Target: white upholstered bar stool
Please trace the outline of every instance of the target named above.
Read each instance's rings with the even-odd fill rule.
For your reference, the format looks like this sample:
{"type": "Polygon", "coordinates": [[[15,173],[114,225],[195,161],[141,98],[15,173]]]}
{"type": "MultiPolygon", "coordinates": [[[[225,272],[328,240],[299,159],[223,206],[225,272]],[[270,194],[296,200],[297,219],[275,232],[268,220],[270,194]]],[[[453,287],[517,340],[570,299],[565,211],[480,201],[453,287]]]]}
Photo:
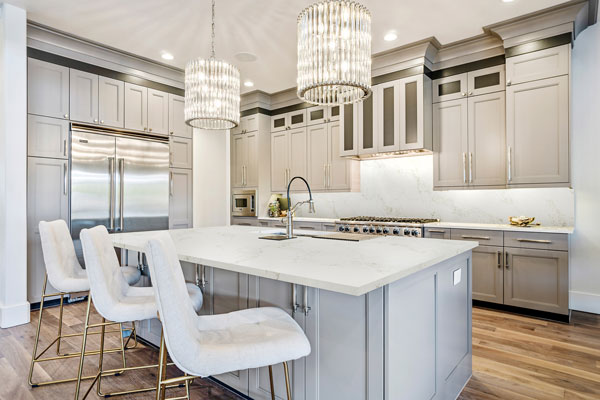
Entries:
{"type": "MultiPolygon", "coordinates": [[[[34,367],[37,363],[71,358],[79,356],[79,352],[61,353],[61,340],[72,337],[82,336],[83,333],[62,334],[64,297],[69,294],[85,295],[89,290],[89,284],[86,270],[82,268],[76,256],[75,250],[68,227],[63,219],[50,222],[42,221],[38,224],[46,272],[44,283],[42,289],[38,322],[28,378],[28,383],[33,387],[65,382],[74,381],[78,378],[63,379],[40,382],[33,382],[34,367]],[[38,349],[45,301],[48,297],[60,296],[58,326],[57,336],[45,349],[38,354],[38,349]],[[41,357],[56,343],[56,356],[41,357]],[[48,282],[56,289],[57,293],[46,293],[48,282]]],[[[106,352],[124,352],[124,348],[106,349],[106,352]]],[[[86,355],[98,354],[100,351],[88,351],[86,355]]],[[[123,327],[119,324],[119,330],[110,330],[109,332],[121,332],[123,327]]],[[[135,334],[135,327],[133,327],[132,332],[128,339],[135,334]]],[[[97,335],[100,332],[92,332],[97,335]]],[[[93,377],[84,377],[88,379],[93,377]]]]}
{"type": "MultiPolygon", "coordinates": [[[[86,397],[97,381],[97,394],[103,397],[155,390],[156,386],[111,393],[102,393],[101,388],[102,377],[115,372],[146,368],[157,368],[159,364],[129,367],[107,370],[103,369],[103,358],[104,336],[105,326],[111,323],[105,321],[120,322],[157,318],[157,308],[152,287],[139,287],[129,286],[124,278],[111,240],[107,230],[104,226],[98,226],[90,229],[83,229],[80,234],[81,242],[90,285],[90,295],[87,308],[78,376],[81,378],[85,355],[85,349],[88,330],[95,327],[101,327],[100,352],[98,371],[84,397],[86,397]],[[92,300],[96,311],[102,316],[102,323],[90,324],[90,309],[92,300]]],[[[192,306],[192,310],[200,310],[202,303],[202,291],[193,284],[183,285],[184,297],[192,306]]],[[[75,399],[79,398],[81,379],[77,380],[75,399]]]]}
{"type": "Polygon", "coordinates": [[[287,361],[295,360],[308,355],[311,350],[309,341],[300,327],[285,311],[275,307],[254,308],[217,315],[198,316],[194,311],[193,305],[186,296],[185,281],[173,241],[167,232],[158,232],[156,236],[147,243],[146,254],[163,328],[163,337],[161,341],[161,354],[159,362],[164,366],[165,347],[177,367],[190,376],[168,379],[164,378],[164,368],[159,368],[157,399],[164,399],[166,386],[192,379],[196,376],[205,377],[238,370],[268,366],[270,374],[271,394],[274,400],[274,392],[272,374],[272,365],[283,363],[285,375],[288,400],[291,398],[287,361]]]}

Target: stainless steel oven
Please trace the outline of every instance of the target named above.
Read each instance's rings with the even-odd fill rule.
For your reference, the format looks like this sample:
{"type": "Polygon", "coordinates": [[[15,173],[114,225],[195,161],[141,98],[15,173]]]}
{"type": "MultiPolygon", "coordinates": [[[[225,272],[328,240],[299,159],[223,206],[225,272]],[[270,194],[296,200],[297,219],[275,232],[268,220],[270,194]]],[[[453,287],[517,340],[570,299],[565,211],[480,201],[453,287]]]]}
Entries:
{"type": "Polygon", "coordinates": [[[256,190],[234,190],[232,194],[232,216],[241,217],[253,217],[257,216],[256,207],[256,190]]]}

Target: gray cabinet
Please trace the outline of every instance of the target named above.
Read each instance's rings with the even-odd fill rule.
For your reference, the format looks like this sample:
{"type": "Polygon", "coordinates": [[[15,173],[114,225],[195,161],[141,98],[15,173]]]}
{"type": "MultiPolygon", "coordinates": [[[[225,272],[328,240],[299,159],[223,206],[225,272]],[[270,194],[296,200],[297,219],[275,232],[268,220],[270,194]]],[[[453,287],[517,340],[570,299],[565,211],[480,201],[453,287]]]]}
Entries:
{"type": "Polygon", "coordinates": [[[458,99],[460,100],[444,101],[433,105],[433,117],[434,187],[462,187],[468,185],[467,176],[467,164],[468,142],[467,130],[468,128],[468,104],[467,99],[458,99]]]}
{"type": "Polygon", "coordinates": [[[506,59],[506,71],[507,79],[506,83],[508,86],[558,76],[570,74],[570,60],[571,44],[564,45],[524,54],[506,59]]]}
{"type": "Polygon", "coordinates": [[[568,262],[568,253],[563,251],[516,248],[505,248],[504,293],[504,303],[509,305],[562,314],[568,314],[569,307],[568,290],[569,285],[568,262]]]}
{"type": "Polygon", "coordinates": [[[286,130],[290,130],[300,128],[306,126],[306,110],[302,109],[272,116],[271,119],[271,132],[277,132],[286,130]]]}
{"type": "Polygon", "coordinates": [[[259,162],[258,155],[258,131],[246,132],[231,135],[231,177],[232,187],[237,188],[246,187],[250,186],[255,188],[258,184],[258,166],[259,162]]]}
{"type": "MultiPolygon", "coordinates": [[[[48,221],[63,219],[69,223],[68,199],[68,160],[28,157],[28,198],[27,202],[28,228],[28,301],[32,303],[41,301],[41,291],[44,280],[45,270],[38,225],[40,221],[48,221]]],[[[53,293],[53,289],[48,287],[48,293],[53,293]]]]}
{"type": "Polygon", "coordinates": [[[148,127],[148,90],[144,87],[126,82],[124,86],[125,94],[125,128],[140,131],[147,131],[148,127]]]}
{"type": "Polygon", "coordinates": [[[172,94],[168,94],[169,126],[169,134],[173,136],[192,138],[193,131],[192,127],[188,126],[185,122],[184,110],[185,106],[185,99],[184,97],[172,94]]]}
{"type": "Polygon", "coordinates": [[[395,109],[399,108],[400,100],[400,85],[396,80],[378,85],[373,88],[373,96],[375,96],[376,111],[375,118],[377,122],[377,127],[376,131],[378,135],[377,142],[377,152],[385,152],[398,151],[400,148],[400,118],[399,114],[395,109]]]}
{"type": "Polygon", "coordinates": [[[147,91],[147,108],[148,106],[147,115],[148,120],[147,122],[148,132],[155,134],[167,135],[169,131],[169,97],[168,93],[148,88],[147,91]]]}
{"type": "Polygon", "coordinates": [[[69,119],[69,68],[46,62],[31,58],[28,58],[28,76],[27,89],[28,113],[56,118],[69,119]]]}
{"type": "Polygon", "coordinates": [[[170,168],[169,186],[169,229],[193,228],[193,219],[192,215],[193,207],[193,195],[192,191],[193,187],[192,179],[193,175],[192,170],[186,169],[170,168]]]}
{"type": "Polygon", "coordinates": [[[28,117],[28,155],[38,157],[56,158],[67,159],[69,150],[69,122],[66,120],[46,117],[30,114],[28,117]]]}
{"type": "Polygon", "coordinates": [[[124,117],[125,105],[124,107],[125,86],[124,82],[115,79],[99,76],[98,81],[98,114],[100,126],[102,125],[119,128],[124,128],[124,117]]]}
{"type": "MultiPolygon", "coordinates": [[[[271,191],[286,191],[289,180],[295,176],[307,177],[307,131],[305,127],[287,130],[277,131],[271,134],[271,191]]],[[[292,184],[291,190],[306,190],[303,183],[297,181],[292,184]]]]}
{"type": "Polygon", "coordinates": [[[444,228],[425,228],[424,237],[427,238],[440,239],[444,239],[446,240],[450,239],[451,232],[450,229],[444,228]]]}
{"type": "Polygon", "coordinates": [[[504,247],[490,246],[480,246],[473,250],[473,299],[478,300],[501,304],[504,304],[504,247]]]}
{"type": "Polygon", "coordinates": [[[259,129],[259,114],[253,114],[243,117],[241,117],[239,125],[236,127],[231,129],[231,133],[233,134],[248,133],[256,131],[259,129]]]}
{"type": "Polygon", "coordinates": [[[70,119],[76,121],[93,124],[99,123],[98,114],[98,75],[93,74],[86,72],[73,69],[70,69],[70,119]]]}
{"type": "Polygon", "coordinates": [[[170,168],[177,168],[192,169],[193,164],[192,158],[193,152],[192,144],[193,145],[192,139],[180,137],[171,136],[169,139],[170,157],[170,168]]]}

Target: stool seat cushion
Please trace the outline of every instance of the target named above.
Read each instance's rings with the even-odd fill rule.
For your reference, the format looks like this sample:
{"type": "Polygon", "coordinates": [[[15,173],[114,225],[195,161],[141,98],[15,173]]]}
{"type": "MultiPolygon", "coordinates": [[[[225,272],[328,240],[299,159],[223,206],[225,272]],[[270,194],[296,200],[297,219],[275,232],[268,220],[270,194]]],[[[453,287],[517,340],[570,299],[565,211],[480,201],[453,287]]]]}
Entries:
{"type": "Polygon", "coordinates": [[[141,277],[141,272],[138,268],[130,266],[124,266],[120,268],[122,273],[125,278],[125,279],[129,285],[134,285],[140,281],[141,277]]]}

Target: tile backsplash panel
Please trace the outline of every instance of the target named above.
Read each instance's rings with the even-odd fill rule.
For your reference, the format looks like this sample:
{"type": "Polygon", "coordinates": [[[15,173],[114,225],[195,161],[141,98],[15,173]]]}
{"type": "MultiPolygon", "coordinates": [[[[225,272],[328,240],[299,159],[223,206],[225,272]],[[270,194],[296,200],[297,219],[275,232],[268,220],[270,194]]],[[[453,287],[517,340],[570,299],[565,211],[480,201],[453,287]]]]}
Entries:
{"type": "MultiPolygon", "coordinates": [[[[303,208],[300,215],[332,218],[361,215],[436,218],[450,222],[507,223],[509,216],[523,215],[536,217],[536,221],[549,226],[574,226],[574,194],[571,188],[542,188],[487,190],[467,190],[433,191],[433,161],[431,155],[389,159],[361,161],[361,191],[353,193],[314,193],[316,214],[311,215],[303,208]]],[[[294,200],[304,199],[306,194],[293,195],[294,200]]]]}

